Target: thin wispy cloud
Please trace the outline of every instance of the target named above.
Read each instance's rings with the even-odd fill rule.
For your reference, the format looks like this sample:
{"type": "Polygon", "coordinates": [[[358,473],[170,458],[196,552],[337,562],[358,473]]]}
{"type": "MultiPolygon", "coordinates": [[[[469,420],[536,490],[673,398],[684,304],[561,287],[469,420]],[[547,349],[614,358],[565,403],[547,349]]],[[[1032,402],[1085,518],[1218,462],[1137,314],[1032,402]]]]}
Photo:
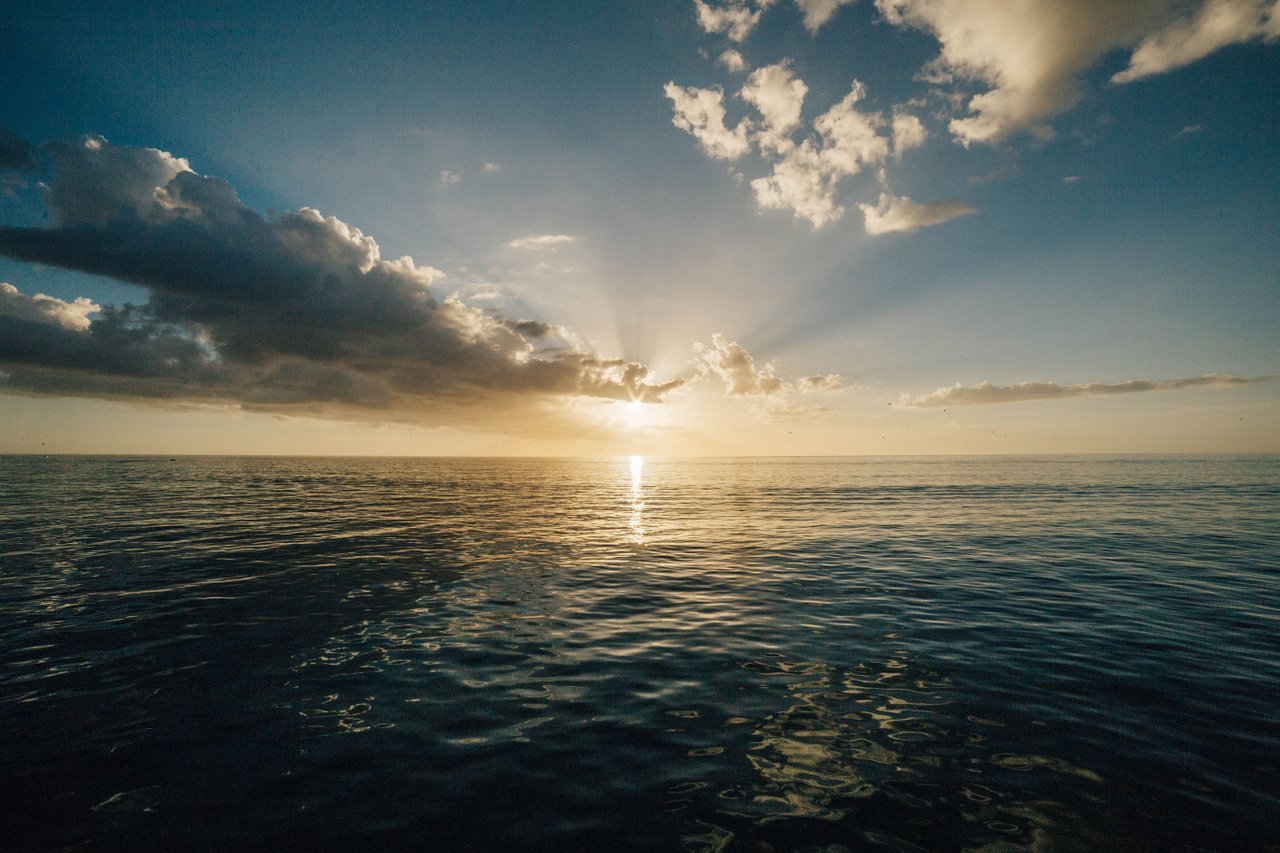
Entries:
{"type": "Polygon", "coordinates": [[[931,394],[915,397],[904,394],[899,401],[899,405],[914,408],[938,408],[954,406],[1002,404],[1041,400],[1056,400],[1092,396],[1106,396],[1201,388],[1232,388],[1269,382],[1277,377],[1271,376],[1249,378],[1211,374],[1197,377],[1162,380],[1131,380],[1114,384],[1096,383],[1064,385],[1053,382],[1025,382],[1009,386],[1000,386],[985,382],[972,386],[956,385],[939,389],[931,394]]]}
{"type": "Polygon", "coordinates": [[[559,234],[547,234],[530,236],[514,239],[507,244],[508,247],[520,250],[533,251],[552,249],[576,242],[577,238],[571,235],[559,234]]]}
{"type": "Polygon", "coordinates": [[[927,203],[916,202],[908,197],[898,197],[882,192],[876,205],[863,204],[859,205],[864,215],[864,227],[868,234],[877,235],[895,232],[911,232],[921,228],[940,224],[959,217],[977,214],[976,210],[958,200],[927,203]]]}

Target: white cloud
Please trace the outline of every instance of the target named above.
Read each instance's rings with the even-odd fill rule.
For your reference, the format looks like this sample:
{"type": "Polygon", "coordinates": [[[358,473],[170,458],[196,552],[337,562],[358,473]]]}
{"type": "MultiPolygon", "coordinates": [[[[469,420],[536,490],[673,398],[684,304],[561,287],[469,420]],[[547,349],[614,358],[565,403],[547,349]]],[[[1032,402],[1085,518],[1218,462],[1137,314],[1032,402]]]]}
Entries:
{"type": "Polygon", "coordinates": [[[1178,139],[1201,132],[1203,128],[1202,124],[1186,125],[1175,134],[1174,139],[1178,139]]]}
{"type": "Polygon", "coordinates": [[[524,237],[512,240],[506,245],[511,248],[523,250],[534,250],[553,249],[559,246],[575,242],[577,238],[571,235],[559,234],[549,234],[524,237]]]}
{"type": "Polygon", "coordinates": [[[501,170],[501,164],[494,162],[486,162],[483,167],[485,172],[491,174],[496,173],[501,170]]]}
{"type": "Polygon", "coordinates": [[[1091,396],[1107,396],[1121,394],[1176,390],[1192,388],[1234,387],[1271,381],[1273,376],[1246,378],[1211,374],[1205,376],[1167,380],[1132,380],[1115,384],[1095,383],[1064,385],[1052,382],[1025,382],[1010,386],[999,386],[986,382],[973,386],[956,385],[939,389],[931,394],[915,397],[905,394],[900,399],[899,404],[913,408],[939,408],[949,406],[994,404],[1091,396]]]}
{"type": "Polygon", "coordinates": [[[741,72],[746,70],[748,66],[746,61],[740,52],[734,49],[727,49],[719,55],[718,61],[727,69],[732,72],[741,72]]]}
{"type": "Polygon", "coordinates": [[[836,14],[839,8],[855,1],[853,0],[796,0],[797,5],[802,11],[805,26],[813,35],[836,14]]]}
{"type": "Polygon", "coordinates": [[[33,322],[54,324],[64,329],[79,332],[87,331],[91,325],[89,315],[100,312],[102,307],[83,296],[69,302],[40,293],[27,298],[12,284],[0,282],[0,315],[33,322]]]}
{"type": "Polygon", "coordinates": [[[923,145],[927,138],[927,132],[922,122],[917,116],[904,112],[899,108],[895,108],[892,121],[893,152],[895,157],[900,159],[905,151],[923,145]]]}
{"type": "Polygon", "coordinates": [[[728,341],[723,334],[715,333],[710,346],[699,343],[694,345],[694,361],[699,377],[723,381],[726,396],[744,396],[766,398],[756,408],[757,413],[779,418],[803,416],[827,410],[826,407],[803,404],[793,399],[793,394],[832,391],[842,388],[842,378],[836,374],[818,374],[791,381],[780,378],[771,362],[758,368],[752,355],[738,343],[728,341]]]}
{"type": "Polygon", "coordinates": [[[702,0],[694,0],[698,22],[705,32],[713,34],[724,33],[733,42],[743,42],[759,22],[762,11],[772,6],[775,0],[756,0],[754,11],[745,0],[730,0],[724,5],[712,5],[702,0]]]}
{"type": "Polygon", "coordinates": [[[694,136],[708,155],[719,159],[734,160],[749,151],[748,130],[749,122],[744,118],[733,130],[726,127],[723,94],[721,90],[679,86],[670,81],[664,88],[665,96],[673,102],[673,124],[678,128],[694,136]]]}
{"type": "Polygon", "coordinates": [[[714,333],[710,347],[700,343],[694,344],[695,362],[701,376],[718,378],[724,381],[726,395],[733,396],[778,394],[786,390],[786,384],[776,376],[772,363],[757,369],[753,358],[739,343],[728,341],[721,333],[714,333]]]}
{"type": "Polygon", "coordinates": [[[855,79],[850,91],[843,99],[814,121],[814,129],[821,135],[823,143],[820,153],[824,163],[836,175],[855,175],[865,166],[878,164],[886,159],[889,153],[889,139],[878,134],[878,129],[884,126],[885,120],[880,114],[859,112],[854,105],[866,96],[866,87],[855,79]]]}
{"type": "Polygon", "coordinates": [[[449,185],[455,185],[461,181],[461,177],[455,173],[449,170],[441,170],[439,173],[439,179],[442,184],[449,185]]]}
{"type": "Polygon", "coordinates": [[[1269,40],[1280,37],[1280,0],[984,0],[875,0],[878,9],[889,24],[920,29],[935,36],[942,46],[939,56],[922,70],[919,78],[938,85],[977,80],[990,88],[967,99],[967,115],[952,119],[949,130],[962,145],[997,143],[1020,131],[1046,137],[1052,133],[1047,120],[1075,105],[1081,95],[1079,76],[1114,49],[1135,47],[1129,67],[1112,77],[1119,84],[1186,65],[1228,44],[1260,38],[1269,40]]]}
{"type": "Polygon", "coordinates": [[[787,62],[782,62],[757,69],[749,77],[739,93],[739,97],[756,107],[763,120],[763,127],[756,133],[756,141],[762,149],[782,152],[790,148],[792,144],[788,138],[799,126],[803,102],[808,90],[807,85],[793,73],[787,62]]]}
{"type": "Polygon", "coordinates": [[[1111,78],[1113,83],[1126,83],[1182,67],[1198,60],[1223,47],[1260,38],[1270,41],[1280,37],[1280,1],[1268,3],[1264,0],[1208,0],[1196,12],[1178,19],[1145,37],[1133,52],[1128,67],[1111,78]]]}
{"type": "Polygon", "coordinates": [[[958,217],[973,214],[977,211],[958,200],[928,203],[916,202],[905,196],[899,197],[881,193],[877,205],[859,204],[865,218],[865,230],[870,234],[876,235],[894,232],[910,232],[919,228],[939,224],[958,217]]]}
{"type": "MultiPolygon", "coordinates": [[[[750,182],[758,203],[764,208],[791,209],[798,218],[807,219],[816,228],[841,217],[845,209],[835,201],[840,179],[859,173],[864,167],[883,162],[889,155],[890,140],[878,132],[886,124],[882,115],[858,111],[854,105],[865,96],[865,87],[855,80],[848,95],[812,122],[818,141],[807,139],[797,144],[776,130],[785,114],[778,103],[772,105],[776,115],[766,119],[768,129],[756,137],[762,151],[781,154],[782,158],[774,164],[772,175],[750,182]]],[[[782,64],[770,67],[791,74],[782,64]]],[[[786,102],[781,96],[774,100],[786,102]]]]}

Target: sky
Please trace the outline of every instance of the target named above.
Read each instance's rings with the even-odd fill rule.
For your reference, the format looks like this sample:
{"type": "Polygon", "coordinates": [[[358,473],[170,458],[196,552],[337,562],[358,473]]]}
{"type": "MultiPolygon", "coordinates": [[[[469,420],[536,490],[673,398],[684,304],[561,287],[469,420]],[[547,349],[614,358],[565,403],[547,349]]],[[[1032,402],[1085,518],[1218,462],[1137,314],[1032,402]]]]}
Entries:
{"type": "Polygon", "coordinates": [[[1280,452],[1280,1],[1266,0],[647,0],[639,2],[17,3],[0,24],[0,452],[472,455],[697,455],[1280,452]]]}

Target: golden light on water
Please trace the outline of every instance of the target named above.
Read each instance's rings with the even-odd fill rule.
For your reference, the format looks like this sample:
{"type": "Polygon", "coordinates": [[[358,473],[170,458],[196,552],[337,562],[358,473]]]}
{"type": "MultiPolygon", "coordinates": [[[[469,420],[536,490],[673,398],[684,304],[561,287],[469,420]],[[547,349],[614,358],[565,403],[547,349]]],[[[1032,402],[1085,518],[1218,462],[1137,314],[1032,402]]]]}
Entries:
{"type": "Polygon", "coordinates": [[[643,524],[643,512],[644,508],[643,489],[644,457],[640,455],[632,455],[630,459],[631,481],[631,513],[629,521],[630,539],[635,545],[643,545],[645,541],[645,532],[643,524]]]}

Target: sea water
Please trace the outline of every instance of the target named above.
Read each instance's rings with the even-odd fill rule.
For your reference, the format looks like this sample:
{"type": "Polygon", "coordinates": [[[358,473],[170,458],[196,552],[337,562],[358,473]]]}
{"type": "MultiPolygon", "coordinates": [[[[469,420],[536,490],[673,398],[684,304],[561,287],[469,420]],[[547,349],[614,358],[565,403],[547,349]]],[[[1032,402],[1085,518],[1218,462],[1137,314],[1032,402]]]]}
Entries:
{"type": "Polygon", "coordinates": [[[1280,842],[1280,457],[642,459],[593,460],[0,457],[0,837],[7,849],[838,850],[1274,849],[1280,842]]]}

